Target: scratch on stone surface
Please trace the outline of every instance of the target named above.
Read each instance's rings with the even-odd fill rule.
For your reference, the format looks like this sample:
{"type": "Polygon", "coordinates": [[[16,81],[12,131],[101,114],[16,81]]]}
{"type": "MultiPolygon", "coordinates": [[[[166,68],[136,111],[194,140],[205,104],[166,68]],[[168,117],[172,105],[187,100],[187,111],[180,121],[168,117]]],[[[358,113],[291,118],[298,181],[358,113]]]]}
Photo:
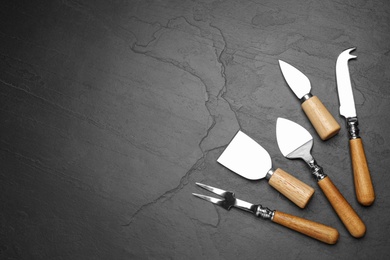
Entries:
{"type": "Polygon", "coordinates": [[[32,158],[22,154],[23,153],[16,152],[9,148],[6,148],[6,146],[10,146],[10,144],[0,139],[1,146],[0,144],[0,151],[3,151],[12,155],[22,164],[30,168],[37,170],[50,176],[55,176],[66,182],[71,184],[74,187],[80,190],[90,192],[108,201],[115,201],[116,203],[120,203],[124,205],[128,205],[130,203],[127,201],[123,201],[118,198],[112,198],[112,195],[102,190],[96,190],[96,188],[85,182],[71,175],[65,173],[59,170],[50,167],[44,164],[41,160],[32,158]]]}
{"type": "Polygon", "coordinates": [[[139,143],[134,140],[131,140],[127,137],[108,124],[104,124],[97,121],[89,117],[71,110],[67,108],[54,103],[32,92],[25,89],[4,81],[0,78],[0,83],[1,83],[9,87],[23,92],[34,97],[35,98],[44,102],[55,108],[57,108],[66,112],[66,114],[80,120],[88,123],[95,126],[100,129],[109,131],[117,137],[119,137],[138,149],[143,150],[159,157],[166,161],[181,167],[177,162],[165,157],[164,155],[156,151],[145,145],[139,143]]]}
{"type": "Polygon", "coordinates": [[[75,10],[81,10],[86,8],[84,7],[86,6],[82,5],[81,1],[71,0],[64,0],[61,2],[65,5],[69,6],[69,7],[74,9],[75,10]]]}
{"type": "MultiPolygon", "coordinates": [[[[242,128],[236,111],[233,108],[230,102],[225,98],[225,94],[227,93],[227,89],[226,87],[227,83],[227,79],[225,71],[226,71],[226,66],[222,59],[222,57],[226,52],[228,47],[226,38],[225,37],[221,29],[211,23],[210,22],[210,27],[214,28],[219,31],[224,43],[224,47],[219,55],[217,55],[217,59],[221,65],[221,74],[224,80],[224,84],[220,90],[217,96],[217,98],[221,97],[228,105],[230,109],[233,113],[235,116],[237,123],[238,124],[240,129],[242,128]]],[[[217,48],[215,45],[216,55],[217,53],[217,48]]]]}
{"type": "Polygon", "coordinates": [[[142,51],[138,49],[132,49],[132,51],[138,54],[141,54],[146,56],[157,60],[161,62],[169,64],[191,75],[196,78],[203,84],[205,92],[206,92],[207,96],[205,102],[205,106],[212,120],[211,126],[208,129],[206,135],[202,138],[201,143],[205,140],[211,130],[215,125],[216,124],[215,117],[208,106],[210,102],[210,95],[211,95],[210,91],[207,86],[207,84],[199,74],[187,64],[179,62],[175,60],[166,58],[162,58],[155,55],[152,55],[150,52],[146,51],[142,51]]]}
{"type": "Polygon", "coordinates": [[[193,225],[196,235],[196,241],[202,252],[202,259],[206,259],[210,258],[209,250],[210,246],[212,246],[216,254],[215,257],[210,257],[213,259],[222,259],[219,252],[218,248],[214,243],[214,241],[218,241],[219,240],[210,239],[215,233],[210,235],[209,239],[205,238],[201,229],[197,228],[200,226],[198,224],[205,226],[209,231],[211,226],[212,230],[213,229],[219,228],[218,227],[211,224],[206,223],[202,223],[202,222],[196,219],[194,219],[190,216],[187,217],[192,221],[193,225]]]}
{"type": "Polygon", "coordinates": [[[163,58],[158,57],[150,54],[146,51],[144,52],[137,50],[133,50],[135,53],[142,54],[146,56],[157,60],[161,62],[169,64],[184,71],[184,72],[188,73],[196,78],[203,84],[205,92],[206,92],[207,96],[205,102],[205,107],[209,114],[212,120],[211,126],[208,129],[206,134],[201,140],[201,142],[207,138],[211,129],[215,126],[216,122],[215,119],[215,115],[213,115],[208,105],[210,101],[210,92],[207,87],[207,85],[201,76],[197,75],[196,71],[194,70],[186,64],[184,64],[184,65],[179,62],[175,60],[163,58]]]}
{"type": "MultiPolygon", "coordinates": [[[[143,44],[140,44],[138,40],[137,35],[132,31],[123,27],[123,26],[116,24],[115,23],[115,28],[119,28],[133,35],[136,40],[133,43],[131,48],[134,52],[138,46],[139,47],[145,48],[149,46],[152,42],[157,42],[159,38],[157,36],[158,33],[164,29],[174,30],[177,31],[193,36],[194,34],[189,32],[185,30],[180,29],[179,27],[175,27],[172,25],[174,20],[182,19],[189,25],[193,27],[197,28],[198,32],[196,35],[200,37],[201,37],[201,28],[189,22],[189,20],[184,16],[180,16],[174,17],[168,20],[166,24],[164,25],[158,22],[153,23],[146,21],[143,20],[135,16],[131,16],[130,19],[134,19],[141,23],[147,24],[150,25],[155,25],[159,26],[159,29],[153,32],[151,39],[147,43],[143,44]]],[[[205,44],[204,42],[201,44],[205,44]]]]}
{"type": "MultiPolygon", "coordinates": [[[[15,118],[19,118],[27,122],[28,121],[33,122],[30,124],[32,124],[34,128],[36,125],[40,125],[44,128],[52,129],[62,137],[71,140],[76,137],[71,135],[63,129],[36,119],[36,118],[26,116],[25,114],[20,114],[16,113],[12,110],[7,110],[0,108],[0,111],[2,111],[11,115],[15,118]]],[[[88,140],[80,139],[78,139],[90,145],[100,147],[98,148],[116,153],[117,153],[123,156],[129,156],[126,154],[108,147],[103,146],[98,143],[94,143],[88,140]]]]}
{"type": "Polygon", "coordinates": [[[217,49],[217,45],[216,47],[214,43],[214,47],[216,55],[218,61],[221,65],[221,76],[222,76],[224,80],[224,84],[217,94],[217,97],[221,96],[222,90],[223,92],[225,88],[226,89],[227,80],[225,70],[226,72],[226,67],[223,61],[222,62],[222,57],[226,51],[227,49],[227,42],[225,37],[221,29],[211,23],[210,22],[209,26],[219,31],[220,34],[224,43],[223,48],[219,55],[218,56],[217,49]]]}
{"type": "Polygon", "coordinates": [[[203,222],[198,219],[194,218],[190,216],[188,216],[191,221],[192,219],[192,221],[200,224],[204,226],[214,228],[218,228],[220,221],[219,212],[218,214],[218,220],[217,224],[213,225],[215,224],[213,224],[203,222]]]}
{"type": "MultiPolygon", "coordinates": [[[[54,52],[57,54],[63,55],[65,57],[69,57],[69,55],[57,49],[50,48],[47,46],[43,46],[36,42],[29,41],[29,40],[25,38],[21,38],[20,36],[14,36],[8,35],[3,32],[0,31],[0,35],[2,35],[11,39],[18,41],[25,43],[23,44],[31,45],[39,49],[43,49],[49,51],[54,52]]],[[[0,54],[1,56],[8,57],[8,56],[4,54],[0,54]]]]}
{"type": "Polygon", "coordinates": [[[100,14],[101,11],[97,10],[94,10],[89,6],[84,5],[78,1],[70,0],[63,0],[63,4],[73,9],[82,13],[88,17],[94,19],[97,23],[101,24],[103,28],[109,31],[114,34],[118,34],[117,29],[118,28],[123,31],[129,33],[135,38],[137,37],[135,35],[132,31],[128,30],[119,24],[115,24],[115,26],[113,26],[109,19],[112,17],[104,17],[106,16],[100,14]]]}
{"type": "Polygon", "coordinates": [[[141,206],[131,215],[130,220],[128,223],[121,225],[124,227],[132,226],[131,225],[138,214],[139,214],[144,210],[157,203],[166,201],[170,199],[187,185],[190,177],[193,172],[194,171],[201,165],[202,165],[208,153],[212,151],[217,150],[225,146],[220,146],[222,147],[218,147],[210,149],[204,152],[203,154],[185,174],[186,175],[182,176],[177,186],[165,192],[161,195],[152,201],[145,204],[141,206]]]}
{"type": "Polygon", "coordinates": [[[153,26],[157,26],[160,28],[154,32],[153,33],[151,38],[147,43],[143,44],[136,44],[139,42],[137,36],[137,35],[130,30],[126,29],[122,26],[119,27],[131,33],[135,37],[136,41],[134,41],[133,46],[134,49],[135,45],[143,47],[148,47],[150,43],[157,40],[156,34],[163,29],[167,27],[158,22],[155,22],[153,23],[142,20],[136,16],[132,16],[128,18],[130,19],[128,20],[135,20],[141,23],[144,23],[153,26]]]}
{"type": "Polygon", "coordinates": [[[210,117],[211,115],[212,121],[212,122],[210,126],[207,130],[206,133],[202,138],[199,143],[199,145],[198,145],[203,154],[203,156],[205,152],[203,151],[202,144],[204,140],[206,140],[209,136],[210,132],[214,127],[216,124],[215,116],[211,114],[211,113],[209,109],[206,104],[206,109],[208,110],[210,117]]]}
{"type": "MultiPolygon", "coordinates": [[[[146,51],[142,51],[134,49],[132,49],[134,52],[142,54],[165,63],[167,63],[180,69],[190,74],[200,80],[200,82],[204,85],[207,96],[205,102],[205,106],[209,114],[212,119],[212,123],[208,128],[205,134],[200,141],[198,145],[202,153],[202,157],[198,159],[190,169],[186,173],[180,180],[178,185],[174,188],[167,191],[160,196],[154,200],[143,205],[130,217],[129,223],[122,225],[126,227],[131,225],[138,214],[139,214],[145,209],[161,201],[169,200],[173,196],[188,184],[188,180],[193,171],[199,167],[204,161],[206,157],[208,152],[221,148],[221,147],[212,148],[206,151],[202,150],[202,144],[205,139],[209,136],[210,132],[216,124],[215,117],[208,106],[208,102],[212,102],[209,97],[210,97],[210,90],[208,90],[207,85],[202,78],[202,77],[197,74],[197,72],[190,67],[182,64],[179,62],[171,59],[167,59],[161,58],[151,54],[146,51]]],[[[224,78],[225,83],[220,92],[222,91],[226,84],[226,78],[224,72],[224,66],[222,66],[221,73],[224,78]]],[[[219,61],[222,65],[221,55],[217,56],[219,61]]],[[[218,217],[218,225],[220,221],[218,217]]]]}
{"type": "MultiPolygon", "coordinates": [[[[113,127],[108,124],[104,124],[97,121],[92,118],[76,112],[52,102],[51,101],[32,92],[27,85],[23,85],[24,88],[17,86],[13,84],[0,79],[0,82],[9,87],[23,92],[36,98],[52,106],[63,110],[69,115],[73,117],[91,124],[101,129],[106,130],[112,133],[116,136],[120,138],[124,139],[133,146],[137,148],[148,152],[161,158],[166,161],[174,164],[180,166],[179,164],[176,164],[176,162],[168,159],[158,152],[142,144],[138,143],[134,140],[131,140],[122,134],[113,127]]],[[[33,67],[39,67],[34,64],[30,64],[16,58],[11,57],[6,55],[0,55],[2,56],[16,61],[27,65],[33,67]]],[[[68,98],[72,98],[74,97],[65,95],[61,92],[52,89],[48,89],[62,96],[66,96],[68,98]]],[[[67,78],[65,79],[81,85],[85,83],[83,83],[78,81],[73,78],[67,78]]],[[[98,146],[110,151],[117,152],[123,155],[126,155],[120,152],[102,146],[98,146]]],[[[58,74],[54,72],[45,68],[40,67],[40,68],[52,74],[56,75],[58,74]]],[[[33,118],[27,118],[36,123],[42,123],[33,118]]],[[[62,130],[57,128],[50,125],[45,125],[51,128],[58,130],[56,131],[62,130]]],[[[8,66],[13,67],[9,62],[5,61],[8,66]]],[[[16,114],[10,111],[6,111],[10,113],[16,114]]],[[[123,77],[122,75],[116,75],[123,77]]],[[[128,79],[128,77],[124,78],[128,79]]]]}
{"type": "MultiPolygon", "coordinates": [[[[211,131],[217,123],[215,118],[217,115],[210,106],[221,97],[227,103],[234,114],[238,123],[238,118],[230,103],[223,97],[224,91],[226,91],[226,86],[227,80],[225,72],[226,68],[222,58],[227,49],[227,45],[226,40],[221,30],[217,27],[211,24],[209,26],[219,31],[221,37],[222,37],[224,45],[220,53],[218,55],[218,48],[213,40],[213,46],[217,61],[221,64],[221,69],[220,74],[223,79],[224,84],[221,87],[217,92],[216,99],[210,98],[212,94],[212,91],[200,73],[199,73],[185,62],[175,60],[175,59],[158,57],[158,55],[138,47],[141,47],[135,43],[130,48],[134,53],[141,54],[151,58],[178,68],[198,79],[202,84],[206,93],[205,106],[212,120],[212,121],[205,134],[201,139],[198,145],[203,154],[186,173],[181,178],[177,186],[165,192],[154,200],[139,207],[132,215],[129,222],[123,226],[127,227],[131,225],[138,214],[157,203],[162,202],[171,198],[184,187],[188,184],[188,180],[193,171],[199,167],[204,161],[208,153],[213,150],[221,148],[219,147],[213,148],[206,150],[202,149],[202,144],[209,136],[211,131]]],[[[171,29],[169,26],[173,20],[182,19],[189,25],[200,31],[199,27],[192,24],[183,16],[170,19],[165,27],[171,29]]],[[[179,30],[176,27],[172,29],[179,30]]]]}
{"type": "Polygon", "coordinates": [[[131,225],[136,216],[140,213],[145,209],[161,201],[164,201],[169,199],[184,187],[188,182],[188,180],[191,174],[203,161],[205,157],[204,154],[202,157],[198,159],[192,167],[188,170],[184,176],[182,176],[177,186],[165,192],[154,200],[145,204],[138,208],[138,209],[135,213],[134,212],[130,218],[130,220],[127,224],[121,225],[125,227],[126,227],[131,225]]]}
{"type": "MultiPolygon", "coordinates": [[[[48,170],[56,171],[55,169],[51,169],[43,164],[39,159],[34,159],[24,155],[18,152],[13,151],[9,148],[5,148],[5,146],[10,146],[10,144],[2,140],[0,140],[0,141],[3,145],[0,146],[1,147],[0,149],[8,153],[13,155],[16,158],[20,160],[24,164],[35,169],[37,169],[44,172],[48,172],[48,170]]],[[[77,180],[75,181],[81,182],[81,180],[65,174],[61,174],[62,177],[66,177],[70,179],[77,180]]],[[[84,183],[82,184],[86,185],[88,184],[84,183]]]]}

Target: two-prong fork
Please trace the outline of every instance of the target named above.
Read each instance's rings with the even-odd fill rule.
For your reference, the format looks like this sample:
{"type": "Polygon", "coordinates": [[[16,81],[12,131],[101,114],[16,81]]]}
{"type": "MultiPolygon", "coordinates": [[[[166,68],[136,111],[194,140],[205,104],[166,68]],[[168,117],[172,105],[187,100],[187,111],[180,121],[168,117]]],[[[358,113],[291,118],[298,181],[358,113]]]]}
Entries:
{"type": "Polygon", "coordinates": [[[339,234],[337,230],[326,225],[278,211],[270,209],[261,205],[255,205],[245,201],[235,198],[235,194],[233,192],[227,191],[207,185],[199,183],[195,183],[199,186],[224,198],[225,199],[221,199],[194,193],[193,195],[200,198],[222,207],[227,210],[229,210],[233,207],[235,207],[245,211],[252,212],[255,216],[271,220],[271,221],[296,231],[313,238],[328,244],[335,244],[339,238],[339,234]]]}

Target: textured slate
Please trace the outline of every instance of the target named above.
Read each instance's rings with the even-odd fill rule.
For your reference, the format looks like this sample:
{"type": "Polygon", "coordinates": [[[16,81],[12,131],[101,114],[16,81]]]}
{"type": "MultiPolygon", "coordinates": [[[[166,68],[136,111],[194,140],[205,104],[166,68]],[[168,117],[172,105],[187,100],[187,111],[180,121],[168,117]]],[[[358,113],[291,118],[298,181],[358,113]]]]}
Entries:
{"type": "Polygon", "coordinates": [[[0,1],[0,159],[0,259],[340,259],[389,259],[389,198],[390,140],[388,136],[390,103],[389,45],[390,39],[390,4],[385,0],[365,1],[182,1],[83,1],[65,0],[61,1],[0,1]],[[275,167],[281,167],[315,188],[316,192],[308,207],[301,210],[270,187],[265,181],[249,181],[236,175],[215,161],[239,128],[261,143],[270,152],[275,167]],[[313,154],[366,224],[368,233],[361,239],[352,238],[336,216],[303,162],[283,158],[276,144],[275,123],[278,116],[291,119],[308,129],[314,137],[313,154]],[[355,45],[358,58],[349,64],[360,127],[377,197],[372,207],[361,207],[355,199],[347,136],[343,118],[338,115],[338,103],[335,79],[335,62],[339,53],[355,45]],[[205,192],[194,185],[197,181],[233,191],[242,199],[330,225],[339,230],[340,238],[336,245],[329,246],[239,210],[226,211],[191,196],[192,192],[205,192]],[[278,58],[287,61],[305,73],[311,81],[313,94],[319,97],[342,126],[340,134],[325,142],[321,141],[300,108],[299,102],[288,89],[278,66],[278,58]]]}

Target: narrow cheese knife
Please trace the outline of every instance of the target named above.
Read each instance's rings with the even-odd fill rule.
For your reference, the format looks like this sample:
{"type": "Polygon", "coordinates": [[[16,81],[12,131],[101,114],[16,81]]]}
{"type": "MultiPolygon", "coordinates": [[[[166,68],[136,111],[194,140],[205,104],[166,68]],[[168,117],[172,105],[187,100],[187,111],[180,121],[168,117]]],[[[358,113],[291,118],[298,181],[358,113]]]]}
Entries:
{"type": "Polygon", "coordinates": [[[279,64],[283,75],[286,81],[291,89],[301,102],[301,106],[313,126],[322,140],[326,140],[332,137],[338,133],[340,129],[340,126],[334,118],[320,100],[317,96],[314,96],[310,93],[311,89],[311,85],[309,79],[300,71],[286,62],[279,60],[279,64]]]}
{"type": "Polygon", "coordinates": [[[239,130],[235,136],[217,160],[218,162],[239,175],[250,180],[258,180],[264,178],[268,179],[269,184],[301,208],[304,208],[314,194],[314,189],[286,172],[279,168],[275,170],[272,169],[272,162],[269,153],[260,145],[246,134],[239,130]]]}
{"type": "Polygon", "coordinates": [[[338,57],[336,64],[336,76],[338,93],[340,104],[340,115],[345,116],[350,139],[349,141],[353,172],[354,176],[355,190],[356,196],[359,203],[365,206],[371,205],[375,199],[375,194],[370,175],[362,140],[359,135],[358,122],[352,89],[348,66],[348,61],[357,57],[349,53],[357,48],[351,48],[342,52],[338,57]]]}
{"type": "Polygon", "coordinates": [[[311,154],[311,149],[313,145],[313,138],[306,129],[294,122],[283,118],[278,118],[276,127],[277,141],[281,152],[285,157],[290,159],[299,158],[304,160],[308,164],[311,169],[312,173],[316,178],[320,187],[335,211],[345,226],[352,236],[359,238],[365,234],[366,228],[363,222],[357,214],[330,179],[323,171],[323,168],[317,164],[311,154]]]}

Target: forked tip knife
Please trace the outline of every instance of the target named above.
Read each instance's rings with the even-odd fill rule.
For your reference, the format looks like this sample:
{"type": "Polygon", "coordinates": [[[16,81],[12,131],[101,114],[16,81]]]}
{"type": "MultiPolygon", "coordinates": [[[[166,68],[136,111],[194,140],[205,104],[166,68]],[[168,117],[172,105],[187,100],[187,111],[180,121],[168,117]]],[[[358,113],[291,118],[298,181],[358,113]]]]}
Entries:
{"type": "Polygon", "coordinates": [[[357,57],[357,56],[349,54],[357,48],[350,48],[344,51],[338,56],[336,64],[336,77],[338,93],[340,105],[340,115],[345,117],[350,140],[349,141],[353,172],[356,196],[359,203],[365,206],[369,206],[375,201],[375,194],[365,153],[362,140],[359,134],[358,122],[349,71],[348,65],[348,61],[357,57]]]}

